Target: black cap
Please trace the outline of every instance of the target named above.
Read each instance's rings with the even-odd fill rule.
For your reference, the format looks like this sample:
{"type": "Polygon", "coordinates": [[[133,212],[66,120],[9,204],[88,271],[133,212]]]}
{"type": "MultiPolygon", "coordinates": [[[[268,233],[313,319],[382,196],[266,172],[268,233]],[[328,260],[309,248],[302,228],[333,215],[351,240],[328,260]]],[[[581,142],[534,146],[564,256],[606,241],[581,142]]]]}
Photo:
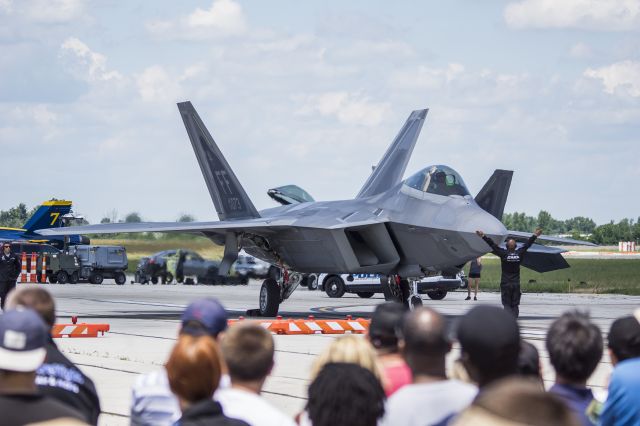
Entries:
{"type": "Polygon", "coordinates": [[[633,316],[619,318],[614,321],[610,329],[608,337],[608,346],[613,352],[619,361],[631,358],[640,357],[640,322],[633,316]]]}
{"type": "Polygon", "coordinates": [[[512,314],[501,308],[483,305],[472,309],[460,319],[457,328],[457,337],[463,352],[467,354],[471,363],[477,368],[490,374],[494,373],[498,376],[516,373],[520,343],[519,327],[515,318],[512,314]]]}
{"type": "Polygon", "coordinates": [[[393,348],[397,347],[398,341],[398,336],[406,311],[403,304],[395,302],[388,302],[377,306],[372,316],[368,332],[371,343],[376,348],[393,348]]]}

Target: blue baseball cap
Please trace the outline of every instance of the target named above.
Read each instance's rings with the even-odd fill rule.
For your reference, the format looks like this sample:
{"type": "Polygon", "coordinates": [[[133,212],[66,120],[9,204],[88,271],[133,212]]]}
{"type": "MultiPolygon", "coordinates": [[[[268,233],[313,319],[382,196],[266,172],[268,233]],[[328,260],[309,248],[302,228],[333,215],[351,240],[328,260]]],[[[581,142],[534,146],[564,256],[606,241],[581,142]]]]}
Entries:
{"type": "Polygon", "coordinates": [[[0,369],[9,371],[22,372],[31,372],[37,370],[44,361],[46,354],[45,346],[49,332],[44,322],[36,312],[30,309],[19,308],[14,310],[9,310],[0,316],[0,369]]]}
{"type": "Polygon", "coordinates": [[[215,337],[221,332],[226,330],[228,318],[225,310],[221,303],[216,298],[207,298],[194,301],[187,307],[182,316],[182,328],[181,333],[199,335],[205,333],[215,337]],[[190,322],[198,322],[202,327],[193,326],[190,322]]]}

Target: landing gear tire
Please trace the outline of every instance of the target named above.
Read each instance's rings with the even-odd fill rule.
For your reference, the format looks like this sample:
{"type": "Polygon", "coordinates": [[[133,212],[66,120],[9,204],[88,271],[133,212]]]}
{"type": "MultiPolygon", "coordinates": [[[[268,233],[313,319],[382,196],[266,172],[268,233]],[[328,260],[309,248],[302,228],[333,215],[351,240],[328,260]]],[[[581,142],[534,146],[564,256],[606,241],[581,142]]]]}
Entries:
{"type": "Polygon", "coordinates": [[[411,285],[409,281],[405,279],[401,279],[400,281],[399,288],[401,296],[401,301],[405,306],[406,308],[410,308],[411,289],[411,285]]]}
{"type": "Polygon", "coordinates": [[[93,272],[95,273],[92,273],[89,279],[89,281],[93,284],[102,284],[104,278],[102,274],[98,272],[93,272]]]}
{"type": "Polygon", "coordinates": [[[69,280],[69,276],[67,272],[63,270],[60,270],[57,274],[57,282],[61,284],[66,284],[69,280]]]}
{"type": "Polygon", "coordinates": [[[356,293],[360,298],[371,298],[374,294],[374,292],[360,292],[356,293]]]}
{"type": "Polygon", "coordinates": [[[430,299],[435,300],[440,300],[444,299],[447,294],[447,292],[448,291],[439,289],[440,290],[435,290],[427,292],[427,295],[430,299]]]}
{"type": "Polygon", "coordinates": [[[380,281],[381,285],[383,289],[383,293],[385,298],[385,301],[390,302],[402,302],[402,295],[400,291],[400,287],[396,284],[396,278],[394,275],[388,276],[382,276],[381,274],[380,281]]]}
{"type": "Polygon", "coordinates": [[[409,302],[412,310],[420,307],[423,306],[423,303],[420,297],[416,295],[414,295],[410,297],[410,301],[409,302]]]}
{"type": "Polygon", "coordinates": [[[278,313],[280,302],[280,287],[276,280],[272,278],[268,278],[263,281],[260,291],[259,302],[259,312],[261,316],[268,317],[275,317],[278,313]]]}
{"type": "Polygon", "coordinates": [[[339,298],[343,296],[345,292],[345,288],[344,283],[340,277],[336,276],[331,276],[326,280],[324,285],[325,291],[328,296],[332,298],[339,298]]]}
{"type": "Polygon", "coordinates": [[[75,272],[73,272],[69,277],[69,283],[72,284],[77,284],[79,280],[79,275],[77,271],[75,272]]]}
{"type": "Polygon", "coordinates": [[[117,274],[116,272],[114,279],[117,285],[124,285],[126,281],[126,275],[122,272],[118,272],[117,274]]]}

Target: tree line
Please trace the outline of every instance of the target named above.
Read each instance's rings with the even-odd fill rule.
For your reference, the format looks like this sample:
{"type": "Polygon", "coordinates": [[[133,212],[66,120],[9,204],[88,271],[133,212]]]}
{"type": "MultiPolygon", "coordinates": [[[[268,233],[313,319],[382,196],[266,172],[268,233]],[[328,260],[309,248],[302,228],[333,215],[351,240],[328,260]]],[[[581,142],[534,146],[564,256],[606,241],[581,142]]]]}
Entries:
{"type": "MultiPolygon", "coordinates": [[[[542,228],[547,235],[569,235],[573,238],[586,240],[603,245],[614,245],[621,241],[633,241],[640,242],[640,216],[637,220],[626,218],[616,223],[612,221],[606,224],[598,225],[590,218],[579,216],[564,220],[554,219],[549,212],[542,210],[535,216],[528,216],[523,212],[505,213],[502,221],[507,228],[515,231],[532,232],[538,227],[542,228]]],[[[0,227],[7,227],[18,228],[22,227],[30,216],[37,210],[38,206],[29,209],[23,202],[17,206],[6,210],[0,210],[0,227]]],[[[116,210],[112,210],[101,219],[99,223],[137,223],[142,222],[142,216],[137,212],[131,212],[120,218],[116,210]]],[[[141,234],[128,234],[127,238],[153,239],[164,238],[158,233],[143,233],[141,234]]],[[[175,221],[180,222],[195,222],[195,217],[189,214],[181,214],[175,221]]]]}
{"type": "Polygon", "coordinates": [[[633,241],[640,242],[640,217],[636,220],[625,218],[616,223],[612,221],[606,224],[598,225],[590,218],[579,216],[564,220],[555,219],[546,211],[542,210],[535,216],[529,216],[524,213],[509,213],[505,214],[502,221],[507,228],[514,231],[533,232],[537,227],[542,228],[547,235],[567,235],[575,239],[581,239],[603,245],[616,245],[620,241],[633,241]]]}

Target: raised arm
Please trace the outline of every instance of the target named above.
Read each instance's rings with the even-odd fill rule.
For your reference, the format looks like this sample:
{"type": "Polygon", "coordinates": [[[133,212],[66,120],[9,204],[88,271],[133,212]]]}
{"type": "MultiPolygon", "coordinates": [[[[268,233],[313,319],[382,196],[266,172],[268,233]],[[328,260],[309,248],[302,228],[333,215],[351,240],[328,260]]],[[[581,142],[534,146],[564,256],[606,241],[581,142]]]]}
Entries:
{"type": "Polygon", "coordinates": [[[531,246],[534,243],[538,236],[542,234],[542,231],[539,227],[534,233],[528,240],[520,249],[519,252],[523,255],[531,246]]]}
{"type": "Polygon", "coordinates": [[[479,230],[475,232],[478,235],[491,247],[493,253],[497,254],[495,255],[500,255],[503,251],[493,240],[485,235],[483,231],[479,230]]]}

